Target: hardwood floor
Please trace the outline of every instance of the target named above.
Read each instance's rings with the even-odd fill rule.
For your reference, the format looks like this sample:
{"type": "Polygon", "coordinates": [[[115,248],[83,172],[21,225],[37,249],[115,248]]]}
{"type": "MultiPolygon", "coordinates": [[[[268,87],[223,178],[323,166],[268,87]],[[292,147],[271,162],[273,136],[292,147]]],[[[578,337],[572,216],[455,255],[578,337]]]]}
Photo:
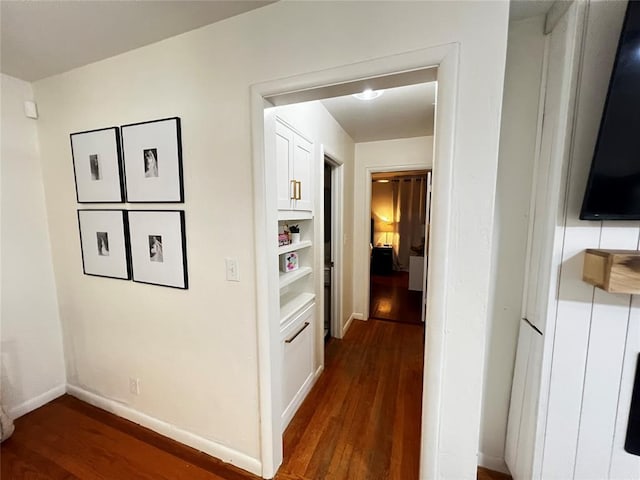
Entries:
{"type": "MultiPolygon", "coordinates": [[[[326,350],[325,371],[284,434],[284,461],[275,480],[413,480],[418,478],[422,384],[423,326],[372,320],[367,322],[355,321],[344,339],[330,341],[326,350]]],[[[217,480],[258,480],[254,476],[130,422],[65,395],[16,421],[14,436],[0,446],[0,477],[4,480],[140,479],[217,480]]],[[[510,477],[484,469],[478,469],[478,480],[506,480],[510,477]]]]}
{"type": "Polygon", "coordinates": [[[144,428],[65,395],[17,420],[15,434],[0,446],[0,475],[3,480],[21,480],[25,479],[42,480],[102,479],[127,480],[132,479],[183,480],[255,480],[255,477],[209,456],[173,441],[144,428]]]}
{"type": "Polygon", "coordinates": [[[408,272],[394,272],[390,275],[372,275],[370,287],[370,318],[422,325],[421,317],[422,311],[421,307],[422,295],[421,291],[412,291],[408,289],[409,281],[409,276],[408,272]]]}
{"type": "Polygon", "coordinates": [[[284,461],[280,471],[300,479],[368,480],[385,479],[417,479],[419,466],[420,422],[422,387],[423,340],[424,328],[420,326],[371,320],[367,322],[355,321],[342,341],[332,340],[326,348],[325,371],[291,423],[284,436],[284,461]]]}

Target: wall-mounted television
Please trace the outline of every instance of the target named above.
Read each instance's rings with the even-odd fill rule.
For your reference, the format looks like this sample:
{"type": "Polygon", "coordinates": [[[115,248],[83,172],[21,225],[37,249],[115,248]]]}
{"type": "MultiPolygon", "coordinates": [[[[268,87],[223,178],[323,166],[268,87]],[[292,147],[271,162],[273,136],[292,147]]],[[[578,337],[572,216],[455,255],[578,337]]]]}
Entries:
{"type": "Polygon", "coordinates": [[[584,220],[640,220],[640,1],[631,0],[628,4],[610,82],[607,96],[580,216],[584,220]]]}

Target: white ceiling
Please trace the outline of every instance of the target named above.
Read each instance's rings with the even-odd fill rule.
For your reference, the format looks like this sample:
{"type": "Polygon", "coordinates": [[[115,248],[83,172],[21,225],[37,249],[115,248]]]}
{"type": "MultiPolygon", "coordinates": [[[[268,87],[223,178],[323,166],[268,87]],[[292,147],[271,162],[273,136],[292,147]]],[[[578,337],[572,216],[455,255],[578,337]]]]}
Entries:
{"type": "Polygon", "coordinates": [[[0,29],[1,57],[0,70],[4,73],[30,82],[92,63],[149,44],[273,3],[274,0],[248,1],[193,0],[139,1],[126,0],[64,1],[56,0],[42,1],[0,0],[0,29]]]}
{"type": "Polygon", "coordinates": [[[436,82],[432,82],[393,88],[385,90],[383,95],[373,100],[365,101],[357,99],[350,95],[322,100],[324,106],[356,143],[433,135],[434,116],[435,108],[436,82]]]}

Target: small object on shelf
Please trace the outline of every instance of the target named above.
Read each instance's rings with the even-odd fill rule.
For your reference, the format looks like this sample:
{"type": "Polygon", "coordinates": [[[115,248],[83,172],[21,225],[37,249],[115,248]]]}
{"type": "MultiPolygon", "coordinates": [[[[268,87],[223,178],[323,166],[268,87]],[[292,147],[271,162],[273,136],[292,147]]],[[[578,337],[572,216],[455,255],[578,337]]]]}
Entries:
{"type": "Polygon", "coordinates": [[[290,235],[291,243],[299,243],[300,241],[300,229],[298,224],[294,225],[288,226],[288,231],[289,229],[290,235]]]}
{"type": "Polygon", "coordinates": [[[640,251],[634,250],[615,250],[587,249],[585,253],[583,272],[583,280],[610,293],[640,294],[640,251]]]}
{"type": "Polygon", "coordinates": [[[299,258],[297,252],[290,252],[281,256],[280,255],[281,267],[281,271],[286,273],[287,272],[291,272],[297,270],[299,267],[299,258]]]}
{"type": "Polygon", "coordinates": [[[278,245],[281,246],[285,246],[290,244],[289,237],[287,233],[279,233],[278,236],[278,245]]]}

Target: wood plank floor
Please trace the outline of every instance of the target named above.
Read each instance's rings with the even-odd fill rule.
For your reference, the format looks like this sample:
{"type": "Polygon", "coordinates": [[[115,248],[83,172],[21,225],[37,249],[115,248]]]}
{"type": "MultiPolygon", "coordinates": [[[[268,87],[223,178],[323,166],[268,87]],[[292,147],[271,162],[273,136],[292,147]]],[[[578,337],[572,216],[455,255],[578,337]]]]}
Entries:
{"type": "MultiPolygon", "coordinates": [[[[364,480],[391,479],[412,480],[418,478],[423,345],[423,326],[372,320],[368,322],[355,321],[344,340],[330,342],[327,347],[325,371],[291,423],[284,436],[284,462],[275,480],[364,480]]],[[[69,396],[64,396],[17,420],[14,436],[0,446],[0,479],[5,480],[139,479],[258,480],[254,476],[130,422],[98,409],[69,396]]],[[[510,477],[483,469],[478,469],[478,480],[506,480],[510,477]]]]}
{"type": "Polygon", "coordinates": [[[409,290],[409,272],[398,272],[394,271],[389,275],[372,275],[370,286],[370,318],[422,325],[421,315],[422,315],[421,303],[422,299],[422,292],[409,290]]]}
{"type": "Polygon", "coordinates": [[[390,479],[417,479],[419,466],[420,420],[422,388],[423,326],[371,320],[367,322],[355,321],[343,340],[330,342],[326,349],[325,371],[284,434],[284,463],[279,471],[307,479],[363,480],[390,479]]]}

